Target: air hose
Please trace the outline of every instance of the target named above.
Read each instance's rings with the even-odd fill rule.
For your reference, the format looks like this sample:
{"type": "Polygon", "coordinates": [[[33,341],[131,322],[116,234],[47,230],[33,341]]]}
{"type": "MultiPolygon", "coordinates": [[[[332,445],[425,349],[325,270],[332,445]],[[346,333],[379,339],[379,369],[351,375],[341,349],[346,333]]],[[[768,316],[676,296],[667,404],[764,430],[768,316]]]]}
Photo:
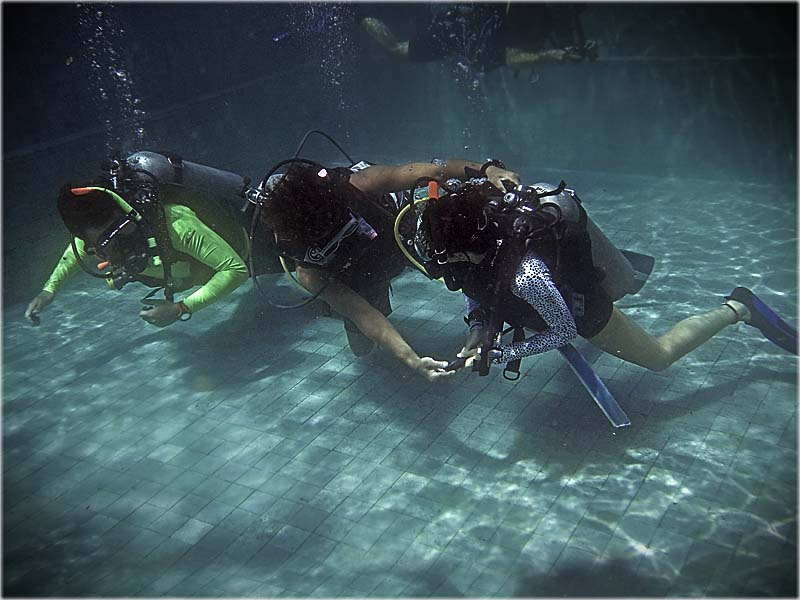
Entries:
{"type": "MultiPolygon", "coordinates": [[[[400,222],[405,214],[410,210],[412,205],[410,203],[400,211],[394,223],[394,234],[396,243],[403,254],[417,269],[430,278],[430,275],[421,263],[420,264],[406,248],[400,236],[399,228],[400,222]]],[[[421,199],[413,200],[414,205],[427,202],[431,199],[427,197],[421,199]]]]}
{"type": "MultiPolygon", "coordinates": [[[[439,183],[435,180],[428,181],[428,197],[415,200],[412,193],[412,199],[407,206],[400,210],[395,220],[393,231],[396,243],[403,254],[416,268],[429,278],[434,279],[424,267],[407,249],[400,236],[399,227],[403,216],[410,210],[415,208],[417,204],[425,203],[433,199],[438,199],[439,193],[439,183]]],[[[443,282],[442,278],[437,279],[443,282]]]]}

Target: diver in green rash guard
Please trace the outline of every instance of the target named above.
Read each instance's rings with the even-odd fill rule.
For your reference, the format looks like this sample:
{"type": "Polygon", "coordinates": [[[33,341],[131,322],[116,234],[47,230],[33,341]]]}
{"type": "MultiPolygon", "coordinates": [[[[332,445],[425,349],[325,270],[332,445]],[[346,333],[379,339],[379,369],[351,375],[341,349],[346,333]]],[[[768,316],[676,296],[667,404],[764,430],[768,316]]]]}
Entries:
{"type": "MultiPolygon", "coordinates": [[[[165,208],[167,228],[174,248],[183,257],[172,265],[172,273],[175,283],[174,291],[181,292],[198,285],[203,286],[179,302],[161,304],[140,312],[140,317],[147,322],[160,327],[172,324],[184,314],[191,314],[228,295],[248,278],[248,273],[245,261],[227,242],[197,218],[194,212],[186,206],[167,204],[165,208]]],[[[80,259],[86,261],[91,253],[105,262],[113,262],[110,256],[102,254],[97,245],[104,231],[126,217],[110,205],[110,218],[104,223],[81,220],[87,204],[108,204],[114,201],[103,197],[108,194],[99,190],[90,195],[80,196],[70,190],[61,196],[66,199],[59,206],[64,217],[71,220],[69,227],[77,238],[76,245],[80,259]],[[79,199],[77,203],[70,202],[71,198],[79,199]]],[[[49,303],[65,280],[82,270],[70,244],[65,251],[42,291],[30,305],[26,317],[49,303]]],[[[163,267],[150,260],[136,279],[144,283],[154,283],[163,278],[163,267]]]]}
{"type": "MultiPolygon", "coordinates": [[[[211,217],[203,218],[189,206],[190,202],[170,192],[169,183],[160,186],[164,202],[158,205],[158,212],[151,208],[144,218],[145,211],[136,209],[112,189],[111,180],[95,187],[64,187],[59,195],[58,208],[66,227],[74,237],[39,294],[28,305],[25,315],[34,324],[39,323],[39,312],[51,303],[64,282],[81,270],[89,270],[85,263],[96,257],[99,271],[110,270],[100,275],[117,289],[134,280],[154,288],[164,288],[166,300],[143,300],[147,306],[138,314],[144,321],[159,327],[167,326],[180,319],[187,320],[194,313],[227,296],[247,279],[250,247],[243,225],[247,217],[221,211],[211,217]],[[195,286],[200,288],[176,301],[172,294],[186,291],[195,286]]],[[[237,176],[186,162],[186,183],[191,184],[192,167],[196,179],[198,173],[231,175],[227,191],[234,190],[237,176]]],[[[141,159],[141,172],[157,172],[159,155],[151,153],[138,153],[127,159],[129,164],[141,159]]],[[[280,268],[278,261],[262,260],[260,272],[278,272],[280,268]]],[[[203,189],[195,192],[181,180],[180,191],[202,195],[203,189]]],[[[136,198],[144,207],[148,205],[139,185],[136,198]]]]}

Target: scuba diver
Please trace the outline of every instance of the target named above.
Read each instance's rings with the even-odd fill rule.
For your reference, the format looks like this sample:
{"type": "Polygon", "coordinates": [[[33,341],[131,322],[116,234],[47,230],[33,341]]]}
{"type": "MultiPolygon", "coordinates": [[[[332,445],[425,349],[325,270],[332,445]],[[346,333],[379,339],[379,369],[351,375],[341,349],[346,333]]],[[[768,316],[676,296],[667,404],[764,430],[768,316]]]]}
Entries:
{"type": "MultiPolygon", "coordinates": [[[[73,238],[41,291],[28,305],[25,315],[34,325],[40,322],[39,312],[50,304],[65,281],[83,269],[118,290],[134,280],[154,289],[142,302],[144,306],[139,315],[145,322],[163,328],[179,320],[188,320],[196,312],[227,296],[248,278],[247,262],[251,251],[246,229],[249,218],[249,204],[242,205],[241,193],[250,180],[239,175],[186,161],[175,155],[141,151],[124,158],[113,158],[105,163],[103,174],[89,186],[63,186],[58,197],[58,211],[73,238]],[[195,286],[200,288],[176,302],[173,295],[195,286]],[[96,269],[86,264],[91,255],[99,262],[96,269]],[[165,299],[151,298],[163,288],[165,299]]],[[[259,273],[282,271],[276,254],[266,245],[260,245],[259,273]]]]}
{"type": "Polygon", "coordinates": [[[431,16],[423,26],[417,28],[409,40],[399,41],[386,23],[375,16],[360,15],[360,24],[372,39],[396,58],[422,62],[452,57],[478,72],[485,72],[504,66],[514,69],[529,67],[541,62],[579,62],[585,59],[596,60],[598,47],[595,41],[586,40],[579,15],[583,7],[572,4],[508,3],[464,3],[431,5],[431,16]]]}
{"type": "MultiPolygon", "coordinates": [[[[520,358],[563,347],[579,335],[607,353],[653,371],[662,371],[727,327],[741,321],[760,330],[765,337],[789,353],[797,355],[797,332],[747,288],[736,287],[716,309],[684,319],[662,336],[652,336],[613,304],[617,299],[640,290],[653,264],[646,256],[616,249],[589,218],[578,196],[563,182],[557,187],[544,183],[506,188],[505,194],[482,182],[467,182],[439,198],[427,199],[418,225],[415,248],[430,277],[442,277],[450,290],[462,290],[467,298],[470,332],[459,359],[447,367],[453,369],[469,367],[486,375],[489,363],[515,363],[518,375],[520,358]],[[507,344],[500,343],[504,322],[514,330],[514,342],[507,344]],[[535,332],[526,339],[523,327],[535,332]]],[[[583,384],[591,391],[597,382],[583,384]]],[[[630,424],[622,420],[616,426],[630,424]]]]}
{"type": "Polygon", "coordinates": [[[363,161],[350,167],[328,168],[309,160],[295,157],[277,164],[262,181],[262,196],[257,200],[261,210],[258,237],[273,237],[279,253],[295,261],[298,282],[316,297],[322,298],[342,317],[350,348],[356,356],[366,354],[377,344],[390,352],[403,363],[431,381],[452,374],[443,370],[447,363],[428,357],[419,357],[386,317],[392,312],[389,296],[391,280],[402,272],[407,263],[396,245],[392,227],[404,201],[402,190],[416,187],[416,182],[433,178],[463,177],[467,170],[481,170],[491,185],[501,186],[503,181],[518,182],[520,177],[491,161],[485,165],[465,160],[435,160],[430,163],[412,163],[396,166],[370,165],[363,161]],[[283,175],[272,175],[284,164],[290,164],[283,175]]]}

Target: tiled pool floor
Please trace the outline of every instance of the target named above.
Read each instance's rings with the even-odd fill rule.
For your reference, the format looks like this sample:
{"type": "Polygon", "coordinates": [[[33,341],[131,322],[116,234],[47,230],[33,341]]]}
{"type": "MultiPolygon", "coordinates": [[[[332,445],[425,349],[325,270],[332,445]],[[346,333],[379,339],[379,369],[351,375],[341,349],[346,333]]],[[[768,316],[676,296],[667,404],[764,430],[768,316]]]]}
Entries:
{"type": "MultiPolygon", "coordinates": [[[[496,367],[487,378],[466,374],[432,385],[401,368],[382,350],[358,359],[349,351],[341,324],[314,306],[296,311],[269,310],[247,284],[223,303],[162,331],[146,326],[136,316],[142,289],[113,292],[83,276],[70,283],[34,328],[22,320],[23,305],[5,306],[3,341],[3,593],[8,596],[776,596],[797,595],[797,362],[744,325],[734,326],[663,373],[651,373],[577,343],[632,419],[632,427],[614,431],[555,352],[525,360],[520,381],[505,381],[496,367]]],[[[713,202],[750,202],[761,191],[694,183],[689,193],[670,180],[628,180],[625,198],[650,198],[642,210],[632,210],[613,187],[594,181],[597,194],[582,194],[591,215],[619,245],[658,256],[656,271],[642,293],[619,304],[656,333],[695,310],[710,310],[735,284],[750,285],[791,317],[797,307],[795,204],[755,211],[764,222],[741,224],[737,205],[724,212],[713,202]]],[[[462,299],[410,270],[395,282],[392,320],[420,354],[451,358],[463,340],[462,299]]],[[[265,291],[283,299],[298,297],[290,285],[266,278],[265,291]]]]}

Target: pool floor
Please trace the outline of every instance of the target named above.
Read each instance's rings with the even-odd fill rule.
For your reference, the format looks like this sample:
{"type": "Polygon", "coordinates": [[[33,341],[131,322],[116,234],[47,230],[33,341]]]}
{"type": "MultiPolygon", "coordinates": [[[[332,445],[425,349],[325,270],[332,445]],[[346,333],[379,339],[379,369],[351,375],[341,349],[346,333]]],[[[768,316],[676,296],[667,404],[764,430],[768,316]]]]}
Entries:
{"type": "MultiPolygon", "coordinates": [[[[34,327],[23,320],[24,304],[3,307],[3,593],[7,596],[277,596],[310,597],[545,596],[797,596],[797,360],[761,338],[755,329],[736,324],[664,372],[654,373],[603,354],[584,341],[576,343],[632,420],[630,428],[613,429],[556,352],[524,359],[519,381],[505,381],[498,366],[485,378],[468,372],[434,385],[405,370],[381,349],[358,359],[349,350],[341,323],[316,304],[293,312],[270,309],[248,282],[228,299],[164,330],[147,326],[136,317],[144,288],[115,292],[83,275],[70,282],[34,327]]],[[[639,295],[621,300],[618,306],[657,334],[691,313],[711,310],[736,285],[748,285],[796,324],[797,276],[796,189],[574,173],[588,212],[618,246],[657,256],[655,271],[639,295]]],[[[393,322],[419,354],[451,359],[464,341],[463,300],[410,269],[393,283],[393,322]]],[[[277,276],[262,277],[264,292],[277,302],[300,298],[293,286],[277,276]]]]}

